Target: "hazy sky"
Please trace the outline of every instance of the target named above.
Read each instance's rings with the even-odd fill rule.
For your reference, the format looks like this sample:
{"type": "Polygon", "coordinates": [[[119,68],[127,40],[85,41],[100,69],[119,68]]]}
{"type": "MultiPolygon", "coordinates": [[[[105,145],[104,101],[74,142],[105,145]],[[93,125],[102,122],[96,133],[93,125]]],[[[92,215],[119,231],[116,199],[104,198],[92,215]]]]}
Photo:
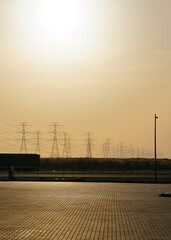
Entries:
{"type": "MultiPolygon", "coordinates": [[[[31,125],[30,132],[41,130],[43,144],[42,151],[44,156],[48,156],[50,152],[51,142],[45,142],[52,137],[46,135],[49,130],[47,126],[55,121],[60,122],[63,126],[61,130],[70,133],[73,140],[73,154],[84,155],[85,147],[82,141],[85,136],[81,135],[89,131],[94,134],[95,144],[93,152],[95,156],[101,156],[101,145],[107,137],[111,138],[111,146],[123,141],[125,145],[132,145],[147,149],[153,149],[154,123],[154,114],[158,113],[158,150],[166,157],[171,157],[171,13],[171,0],[165,0],[50,0],[0,0],[0,98],[1,118],[14,126],[8,125],[4,122],[0,122],[1,133],[0,137],[1,143],[0,151],[19,151],[20,142],[16,142],[15,126],[21,122],[26,121],[31,125]],[[10,130],[14,135],[9,136],[10,130]],[[6,143],[2,141],[6,138],[6,143]],[[6,144],[10,141],[10,145],[6,144]]],[[[34,141],[30,145],[34,150],[34,141]]]]}

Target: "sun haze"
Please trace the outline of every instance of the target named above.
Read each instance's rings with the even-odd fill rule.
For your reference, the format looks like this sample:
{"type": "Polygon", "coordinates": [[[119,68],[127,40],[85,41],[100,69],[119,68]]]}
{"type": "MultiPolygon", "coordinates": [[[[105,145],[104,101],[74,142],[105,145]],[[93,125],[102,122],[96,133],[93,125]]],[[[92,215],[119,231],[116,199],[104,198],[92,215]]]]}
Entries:
{"type": "MultiPolygon", "coordinates": [[[[171,157],[171,49],[171,0],[165,0],[85,0],[0,0],[0,99],[1,115],[0,130],[1,152],[18,152],[21,144],[21,126],[15,127],[22,122],[26,122],[31,125],[28,129],[28,150],[34,152],[36,140],[33,132],[40,131],[40,137],[42,156],[49,156],[51,151],[52,143],[49,139],[53,139],[53,126],[47,127],[54,122],[59,122],[62,126],[60,130],[71,134],[73,156],[84,156],[86,151],[86,143],[84,133],[91,132],[94,140],[93,156],[102,157],[102,145],[109,137],[111,149],[115,149],[122,141],[126,149],[133,145],[135,156],[139,150],[144,151],[146,155],[153,157],[154,114],[158,114],[157,125],[157,147],[160,157],[171,157]]],[[[62,152],[62,141],[60,147],[62,152]]]]}

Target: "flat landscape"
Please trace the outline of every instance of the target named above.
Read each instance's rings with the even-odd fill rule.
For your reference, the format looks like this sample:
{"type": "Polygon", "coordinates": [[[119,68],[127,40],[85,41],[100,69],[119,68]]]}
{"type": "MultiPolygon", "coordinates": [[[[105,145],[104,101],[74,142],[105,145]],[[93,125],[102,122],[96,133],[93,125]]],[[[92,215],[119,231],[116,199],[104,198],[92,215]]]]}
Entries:
{"type": "Polygon", "coordinates": [[[118,239],[127,240],[131,239],[138,240],[171,240],[171,198],[158,197],[160,193],[166,192],[171,190],[171,184],[150,184],[110,183],[97,183],[59,182],[9,182],[0,182],[0,239],[4,240],[9,239],[75,239],[87,240],[94,239],[118,239]]]}

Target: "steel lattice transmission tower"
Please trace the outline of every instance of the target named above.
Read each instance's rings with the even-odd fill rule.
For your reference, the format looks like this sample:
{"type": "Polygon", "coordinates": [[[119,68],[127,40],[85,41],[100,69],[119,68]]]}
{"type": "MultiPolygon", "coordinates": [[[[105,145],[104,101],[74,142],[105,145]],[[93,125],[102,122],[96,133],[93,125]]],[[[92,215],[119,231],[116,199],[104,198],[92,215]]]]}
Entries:
{"type": "Polygon", "coordinates": [[[116,156],[116,146],[113,146],[112,148],[113,158],[117,157],[116,156]]]}
{"type": "Polygon", "coordinates": [[[38,130],[36,133],[36,148],[35,153],[40,155],[41,151],[40,150],[40,133],[38,130]]]}
{"type": "Polygon", "coordinates": [[[134,158],[134,152],[135,154],[134,150],[134,146],[131,144],[130,143],[129,152],[130,156],[128,157],[133,158],[134,158]]]}
{"type": "Polygon", "coordinates": [[[64,138],[63,149],[63,153],[62,157],[64,158],[68,158],[69,157],[68,146],[67,138],[67,134],[68,133],[64,132],[64,138]]]}
{"type": "Polygon", "coordinates": [[[105,141],[102,145],[102,158],[106,158],[106,144],[105,141]]]}
{"type": "Polygon", "coordinates": [[[86,143],[87,147],[86,152],[86,157],[88,158],[92,158],[92,143],[93,139],[91,137],[92,134],[89,132],[87,134],[87,140],[86,138],[87,144],[86,143]]]}
{"type": "Polygon", "coordinates": [[[17,126],[21,127],[21,132],[18,133],[21,133],[21,140],[20,138],[21,142],[20,153],[27,153],[26,138],[26,133],[28,133],[26,130],[29,125],[28,126],[26,122],[23,122],[19,125],[17,126]]]}
{"type": "Polygon", "coordinates": [[[124,151],[123,143],[124,142],[120,142],[120,158],[122,159],[124,156],[124,152],[123,149],[124,151]]]}
{"type": "Polygon", "coordinates": [[[71,150],[71,139],[69,135],[67,138],[68,154],[68,157],[71,158],[72,157],[71,150]]]}
{"type": "Polygon", "coordinates": [[[141,157],[140,156],[140,148],[141,147],[137,146],[137,158],[141,157]]]}
{"type": "Polygon", "coordinates": [[[111,158],[111,154],[110,145],[110,138],[108,138],[105,143],[105,158],[111,158]]]}
{"type": "Polygon", "coordinates": [[[63,153],[62,157],[65,158],[71,158],[71,140],[69,136],[65,131],[64,133],[64,138],[63,149],[63,153]]]}
{"type": "Polygon", "coordinates": [[[61,157],[59,155],[58,138],[58,132],[57,130],[60,125],[56,122],[55,122],[51,125],[49,125],[53,127],[53,132],[50,133],[53,133],[53,137],[52,142],[53,140],[51,154],[51,158],[57,158],[61,157]]]}
{"type": "Polygon", "coordinates": [[[111,158],[111,153],[110,142],[110,138],[109,138],[103,143],[102,148],[102,154],[103,158],[111,158]]]}
{"type": "Polygon", "coordinates": [[[107,158],[111,158],[111,154],[110,145],[110,138],[108,138],[106,142],[107,156],[107,158]]]}

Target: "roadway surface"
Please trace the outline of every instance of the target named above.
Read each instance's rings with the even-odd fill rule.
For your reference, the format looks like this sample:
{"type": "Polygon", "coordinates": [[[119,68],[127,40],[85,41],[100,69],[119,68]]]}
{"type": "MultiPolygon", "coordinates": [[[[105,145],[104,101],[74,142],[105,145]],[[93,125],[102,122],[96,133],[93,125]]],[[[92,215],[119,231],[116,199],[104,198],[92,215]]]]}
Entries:
{"type": "Polygon", "coordinates": [[[110,240],[114,239],[119,240],[171,240],[171,198],[159,197],[162,192],[167,192],[171,190],[171,185],[167,184],[140,184],[118,183],[106,183],[50,182],[9,182],[0,182],[0,240],[18,240],[22,239],[39,240],[45,239],[66,240],[74,239],[83,240],[89,240],[93,239],[110,240]]]}

